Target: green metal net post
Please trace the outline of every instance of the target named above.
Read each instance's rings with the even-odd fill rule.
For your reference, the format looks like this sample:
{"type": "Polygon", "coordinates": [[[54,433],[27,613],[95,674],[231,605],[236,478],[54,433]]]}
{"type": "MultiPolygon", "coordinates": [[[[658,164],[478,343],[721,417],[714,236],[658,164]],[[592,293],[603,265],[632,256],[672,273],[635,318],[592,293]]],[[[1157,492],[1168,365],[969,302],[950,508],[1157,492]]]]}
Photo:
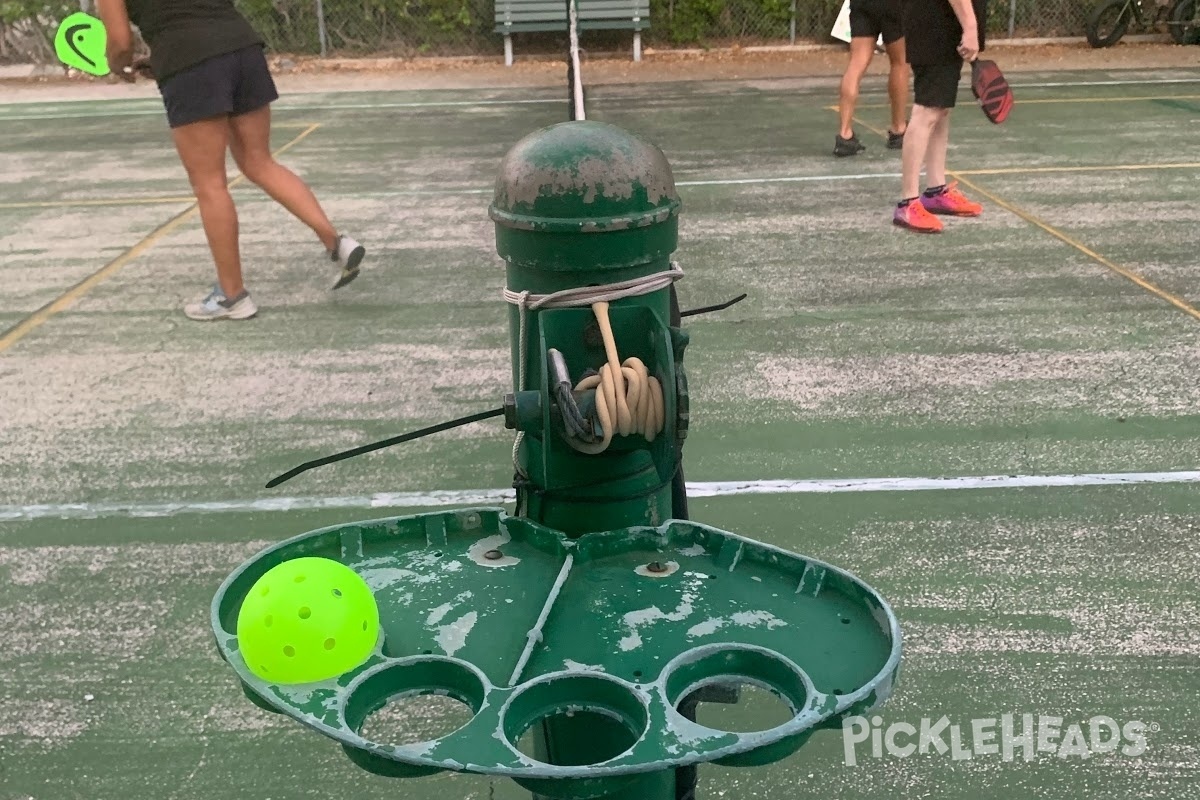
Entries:
{"type": "MultiPolygon", "coordinates": [[[[687,429],[678,421],[677,374],[682,377],[682,365],[675,360],[687,342],[678,329],[671,330],[672,284],[612,302],[614,338],[639,354],[648,351],[647,366],[663,386],[665,408],[676,413],[657,445],[632,437],[598,456],[571,449],[548,414],[529,415],[523,427],[514,405],[549,401],[548,351],[566,353],[571,386],[588,370],[603,367],[606,357],[596,317],[587,306],[563,310],[530,306],[530,299],[588,287],[626,286],[672,270],[671,257],[677,246],[679,201],[669,163],[658,149],[623,130],[607,124],[579,121],[561,124],[530,134],[511,150],[501,164],[490,214],[495,223],[497,251],[506,261],[514,391],[510,427],[522,428],[514,454],[518,513],[571,535],[659,524],[670,518],[675,502],[671,489],[680,467],[678,443],[687,429]]],[[[554,764],[593,763],[596,752],[620,752],[629,746],[619,725],[610,733],[590,720],[559,717],[543,723],[537,737],[538,758],[554,764]]],[[[650,774],[608,798],[615,800],[675,800],[678,794],[675,770],[650,774]]]]}
{"type": "MultiPolygon", "coordinates": [[[[338,742],[357,766],[379,775],[415,778],[447,770],[509,778],[541,800],[687,800],[700,764],[760,767],[791,755],[820,729],[836,728],[846,716],[868,713],[890,696],[900,661],[900,630],[892,612],[878,592],[840,568],[687,519],[681,454],[691,412],[683,356],[688,345],[672,284],[683,274],[670,260],[677,246],[680,203],[668,162],[657,147],[612,125],[579,120],[535,131],[516,144],[501,163],[490,213],[506,269],[513,389],[503,403],[506,425],[517,433],[513,456],[518,509],[468,508],[341,524],[302,534],[256,553],[225,580],[212,601],[211,623],[219,652],[234,670],[248,698],[338,742]],[[362,663],[331,679],[295,686],[252,671],[245,655],[263,642],[238,642],[242,611],[271,596],[259,582],[274,568],[303,557],[339,561],[366,584],[379,612],[376,646],[362,663]],[[470,720],[455,729],[416,743],[374,741],[367,721],[390,701],[425,695],[450,696],[470,709],[470,720]],[[709,727],[696,720],[697,701],[734,701],[730,687],[742,683],[767,688],[787,706],[789,720],[769,729],[744,733],[709,727]],[[627,385],[631,415],[613,423],[627,385]]],[[[303,647],[341,647],[320,622],[342,602],[342,589],[306,596],[317,580],[293,587],[299,608],[277,607],[304,635],[273,656],[303,658],[303,647]]]]}
{"type": "Polygon", "coordinates": [[[564,123],[533,133],[514,146],[502,163],[490,212],[496,228],[497,252],[506,260],[514,392],[510,425],[521,431],[515,454],[519,514],[573,535],[643,524],[656,525],[672,517],[671,484],[679,468],[678,443],[686,433],[686,412],[675,389],[683,379],[679,362],[687,338],[671,325],[671,276],[660,287],[611,302],[612,326],[620,354],[640,356],[662,387],[667,418],[655,443],[634,437],[616,442],[600,456],[578,452],[565,441],[559,426],[535,404],[548,400],[547,351],[561,351],[575,384],[585,369],[602,367],[606,357],[597,322],[585,298],[572,307],[534,306],[537,298],[586,287],[624,286],[672,271],[680,205],[669,164],[659,149],[612,125],[584,121],[564,123]]]}

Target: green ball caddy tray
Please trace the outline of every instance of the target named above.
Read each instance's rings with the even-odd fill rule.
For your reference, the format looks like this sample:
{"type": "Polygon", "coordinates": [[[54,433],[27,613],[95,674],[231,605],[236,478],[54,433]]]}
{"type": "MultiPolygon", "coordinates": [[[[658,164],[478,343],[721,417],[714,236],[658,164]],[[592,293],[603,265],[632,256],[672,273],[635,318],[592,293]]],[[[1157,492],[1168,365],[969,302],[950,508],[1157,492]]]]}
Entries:
{"type": "Polygon", "coordinates": [[[795,752],[817,729],[839,727],[843,717],[867,713],[889,697],[900,665],[901,634],[894,613],[878,593],[845,570],[695,522],[679,520],[573,538],[498,508],[469,508],[345,524],[319,529],[273,545],[243,564],[224,581],[212,602],[211,621],[220,654],[236,673],[248,698],[339,742],[356,765],[377,774],[409,778],[445,770],[503,776],[542,796],[573,799],[604,796],[646,773],[706,762],[735,766],[770,764],[795,752]],[[349,566],[372,587],[380,612],[381,637],[368,661],[335,679],[302,685],[276,685],[250,672],[238,649],[236,630],[240,604],[258,578],[277,563],[305,556],[329,557],[349,566]],[[623,731],[625,749],[598,763],[566,766],[536,761],[517,748],[521,735],[546,718],[587,711],[623,731]],[[752,684],[776,694],[790,709],[790,720],[768,730],[745,733],[718,730],[690,721],[677,711],[680,701],[701,688],[732,683],[752,684]],[[418,695],[449,695],[474,712],[465,725],[431,742],[397,745],[362,738],[363,723],[391,700],[418,695]]]}

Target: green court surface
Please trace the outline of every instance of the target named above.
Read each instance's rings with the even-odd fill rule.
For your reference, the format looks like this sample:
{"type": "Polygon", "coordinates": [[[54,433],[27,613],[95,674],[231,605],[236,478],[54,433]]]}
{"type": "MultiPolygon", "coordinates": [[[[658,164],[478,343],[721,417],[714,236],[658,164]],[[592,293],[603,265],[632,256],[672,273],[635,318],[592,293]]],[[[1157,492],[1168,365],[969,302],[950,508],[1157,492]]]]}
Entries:
{"type": "MultiPolygon", "coordinates": [[[[688,319],[692,421],[684,457],[695,519],[849,568],[892,602],[905,637],[901,680],[880,724],[949,720],[970,740],[972,720],[1059,716],[1063,730],[1099,715],[1145,724],[1146,752],[1091,754],[872,754],[868,741],[848,760],[841,732],[823,732],[790,760],[758,769],[701,768],[700,798],[1186,798],[1200,785],[1200,211],[1200,71],[1013,74],[1018,105],[1004,127],[990,126],[965,90],[953,116],[950,166],[965,192],[986,205],[981,219],[948,220],[942,237],[914,236],[889,225],[899,188],[899,153],[883,148],[887,114],[879,80],[866,85],[857,127],[869,151],[854,159],[833,159],[835,81],[768,80],[592,87],[588,118],[619,124],[656,142],[671,160],[682,199],[679,296],[685,309],[750,295],[730,310],[688,319]]],[[[248,285],[262,310],[252,322],[203,325],[184,319],[180,307],[213,281],[207,245],[157,101],[0,104],[0,800],[174,800],[409,797],[509,800],[528,796],[506,782],[453,774],[402,782],[360,773],[334,744],[246,702],[210,640],[207,606],[224,576],[265,544],[327,524],[448,506],[502,502],[512,477],[510,433],[494,420],[309,472],[271,491],[263,483],[301,461],[497,405],[511,385],[503,276],[486,210],[500,157],[528,131],[566,119],[565,88],[288,95],[276,105],[275,147],[315,190],[338,225],[369,248],[362,278],[332,294],[333,272],[310,233],[251,185],[236,184],[248,285]]],[[[752,726],[774,712],[765,705],[702,711],[752,726]]],[[[446,712],[432,707],[407,720],[412,731],[436,731],[446,712]]]]}

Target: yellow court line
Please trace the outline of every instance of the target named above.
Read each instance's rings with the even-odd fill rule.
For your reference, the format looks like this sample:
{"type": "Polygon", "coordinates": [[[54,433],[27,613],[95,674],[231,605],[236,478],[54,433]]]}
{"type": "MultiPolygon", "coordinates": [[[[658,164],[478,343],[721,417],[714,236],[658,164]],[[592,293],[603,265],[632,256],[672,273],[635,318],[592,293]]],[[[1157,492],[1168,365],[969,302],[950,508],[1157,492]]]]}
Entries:
{"type": "Polygon", "coordinates": [[[888,139],[887,134],[880,129],[869,124],[857,117],[852,117],[853,122],[864,127],[883,138],[888,139]]]}
{"type": "Polygon", "coordinates": [[[947,171],[947,175],[954,177],[974,191],[1081,252],[1116,273],[1128,279],[1140,287],[1173,305],[1194,318],[1200,321],[1200,310],[1173,294],[1164,290],[1132,271],[1113,262],[1092,250],[1085,245],[1019,207],[1000,198],[984,189],[958,173],[947,171]]]}
{"type": "Polygon", "coordinates": [[[23,209],[114,206],[194,203],[196,199],[192,196],[165,196],[163,197],[66,200],[17,202],[0,203],[0,209],[23,209]]]}
{"type": "Polygon", "coordinates": [[[956,174],[977,176],[1044,173],[1130,171],[1182,169],[1193,169],[1200,168],[1200,162],[1183,162],[1181,163],[1153,164],[1137,164],[1080,166],[1020,167],[970,170],[958,170],[956,174]]]}
{"type": "MultiPolygon", "coordinates": [[[[984,189],[968,179],[963,172],[947,170],[947,176],[954,178],[998,205],[1055,237],[1086,255],[1093,260],[1125,278],[1196,319],[1200,321],[1200,310],[1191,305],[1181,298],[1162,289],[1136,273],[1111,261],[1088,247],[1030,213],[984,189]]],[[[874,127],[855,118],[857,123],[886,139],[886,134],[874,127]]]]}
{"type": "MultiPolygon", "coordinates": [[[[115,274],[124,266],[151,248],[160,240],[196,214],[199,207],[194,201],[191,206],[170,219],[116,258],[4,333],[0,338],[0,353],[4,352],[56,315],[67,309],[93,288],[115,274]]],[[[314,123],[276,151],[275,156],[281,155],[299,143],[319,127],[320,123],[314,123]]],[[[231,188],[244,180],[244,176],[240,174],[227,184],[231,188]]]]}
{"type": "MultiPolygon", "coordinates": [[[[1200,168],[1200,162],[1180,162],[1163,164],[1123,164],[1117,165],[1024,167],[966,170],[956,170],[955,174],[960,176],[967,175],[975,176],[1019,174],[1085,172],[1130,171],[1181,169],[1193,169],[1200,168]]],[[[853,121],[883,138],[887,138],[886,133],[856,116],[853,121]]]]}

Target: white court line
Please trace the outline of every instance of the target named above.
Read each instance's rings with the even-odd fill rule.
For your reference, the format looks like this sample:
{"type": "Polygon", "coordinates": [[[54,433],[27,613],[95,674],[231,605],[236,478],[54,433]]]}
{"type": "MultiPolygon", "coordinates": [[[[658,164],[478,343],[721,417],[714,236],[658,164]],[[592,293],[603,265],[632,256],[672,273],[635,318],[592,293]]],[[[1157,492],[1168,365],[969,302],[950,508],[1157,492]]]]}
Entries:
{"type": "Polygon", "coordinates": [[[718,179],[683,181],[676,181],[676,186],[751,185],[775,183],[816,182],[838,180],[862,180],[867,179],[898,178],[902,177],[902,173],[858,173],[860,174],[796,176],[732,179],[718,179]]]}
{"type": "MultiPolygon", "coordinates": [[[[250,500],[179,503],[79,503],[0,506],[0,521],[26,521],[40,519],[91,519],[105,517],[165,517],[188,513],[303,511],[329,509],[413,508],[484,505],[513,502],[514,497],[512,489],[489,489],[485,490],[454,490],[331,497],[287,497],[250,500]]],[[[730,481],[687,483],[688,495],[693,498],[770,494],[818,494],[979,489],[1063,487],[1200,483],[1199,470],[1169,472],[970,476],[946,478],[892,478],[730,481]]]]}
{"type": "MultiPolygon", "coordinates": [[[[861,173],[859,174],[770,177],[756,178],[676,181],[676,187],[689,187],[729,185],[751,185],[775,183],[818,182],[841,180],[893,179],[902,177],[901,173],[861,173]]],[[[335,195],[344,198],[381,198],[401,196],[480,194],[492,194],[495,188],[457,189],[398,190],[371,192],[356,192],[335,195]]]]}
{"type": "MultiPolygon", "coordinates": [[[[424,101],[385,103],[366,103],[329,105],[317,104],[292,104],[282,101],[275,106],[278,111],[299,111],[352,110],[454,107],[472,107],[502,105],[543,104],[562,104],[562,99],[547,98],[541,99],[439,101],[424,101]]],[[[57,114],[33,114],[7,115],[0,111],[0,121],[27,121],[162,115],[162,108],[157,104],[152,108],[141,110],[109,111],[93,109],[57,114]]],[[[1110,86],[1123,86],[1200,83],[1200,76],[1189,78],[1179,78],[1124,80],[1044,82],[1020,84],[1012,84],[1014,89],[1035,88],[1110,86]]],[[[73,102],[97,102],[85,100],[81,101],[55,101],[54,105],[73,102]]],[[[678,99],[687,95],[661,97],[653,99],[678,99]]],[[[593,101],[602,102],[608,98],[594,96],[593,101]]],[[[628,100],[624,97],[614,97],[613,100],[628,100]]]]}
{"type": "MultiPolygon", "coordinates": [[[[780,183],[822,182],[829,181],[879,179],[896,179],[902,177],[901,173],[863,173],[859,174],[770,177],[758,178],[698,180],[676,182],[676,187],[689,187],[735,185],[750,185],[780,183]]],[[[333,195],[339,198],[363,199],[407,196],[493,194],[495,188],[460,188],[458,189],[423,189],[344,193],[333,195]]],[[[266,202],[274,202],[267,198],[263,198],[259,192],[248,189],[245,192],[266,202]]]]}
{"type": "Polygon", "coordinates": [[[1200,83],[1200,76],[1187,78],[1153,79],[1131,80],[1094,81],[1062,82],[1045,82],[1021,84],[1011,83],[1012,89],[1031,88],[1081,87],[1100,86],[1124,86],[1170,84],[1200,83]]]}

